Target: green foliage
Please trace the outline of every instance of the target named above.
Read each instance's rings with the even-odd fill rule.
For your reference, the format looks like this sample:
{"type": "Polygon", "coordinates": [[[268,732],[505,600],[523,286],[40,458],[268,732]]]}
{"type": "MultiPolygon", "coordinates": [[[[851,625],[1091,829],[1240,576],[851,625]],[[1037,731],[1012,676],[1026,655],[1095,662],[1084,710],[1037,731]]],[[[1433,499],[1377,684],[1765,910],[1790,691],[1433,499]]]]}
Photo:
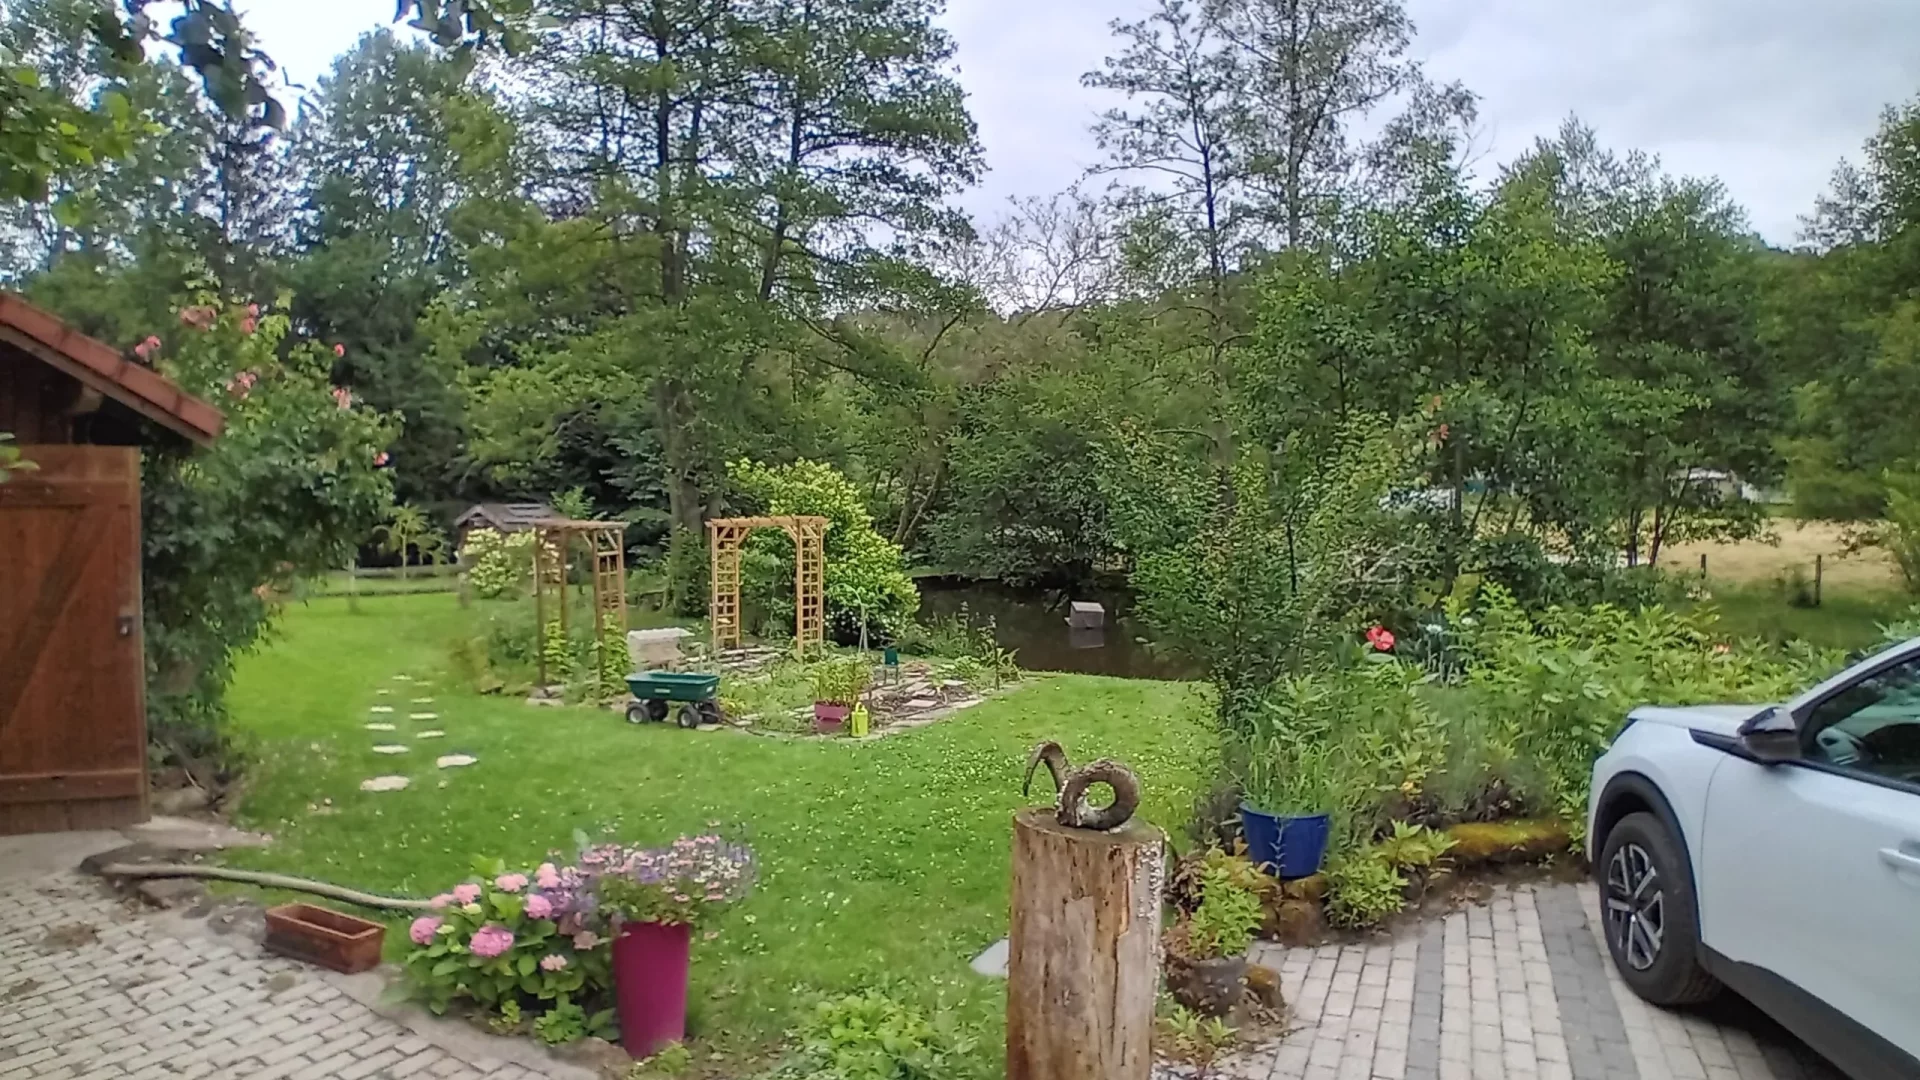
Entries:
{"type": "Polygon", "coordinates": [[[357,405],[328,382],[328,353],[316,343],[291,340],[286,315],[257,315],[245,304],[217,307],[213,297],[202,295],[190,306],[198,322],[178,322],[160,353],[160,367],[190,391],[221,403],[226,419],[221,437],[206,450],[160,450],[147,455],[143,470],[143,574],[150,730],[164,740],[173,732],[217,730],[235,657],[259,643],[273,619],[269,595],[345,564],[389,506],[391,486],[375,460],[392,436],[393,420],[357,405]]]}
{"type": "Polygon", "coordinates": [[[1329,920],[1336,925],[1350,927],[1371,926],[1400,911],[1405,905],[1404,893],[1408,882],[1378,848],[1364,848],[1333,859],[1326,869],[1328,883],[1327,912],[1329,920]]]}
{"type": "Polygon", "coordinates": [[[975,1039],[958,1031],[951,1017],[943,1013],[932,1017],[875,989],[822,1001],[803,1014],[794,1035],[799,1049],[771,1075],[770,1080],[958,1080],[978,1075],[967,1058],[975,1039]]]}
{"type": "Polygon", "coordinates": [[[1157,1040],[1161,1051],[1175,1058],[1204,1068],[1238,1041],[1238,1032],[1222,1018],[1206,1016],[1170,1000],[1157,1013],[1155,1023],[1157,1040]]]}
{"type": "Polygon", "coordinates": [[[537,534],[530,530],[508,533],[484,527],[470,530],[463,539],[458,555],[460,562],[466,566],[470,587],[479,599],[492,599],[518,595],[530,585],[532,578],[532,554],[537,534]]]}
{"type": "Polygon", "coordinates": [[[1213,959],[1239,955],[1245,952],[1265,918],[1259,895],[1235,876],[1231,870],[1222,866],[1212,866],[1204,871],[1201,883],[1201,901],[1190,917],[1187,927],[1187,943],[1193,959],[1213,959]]]}
{"type": "Polygon", "coordinates": [[[1374,854],[1389,865],[1401,870],[1423,870],[1432,866],[1458,843],[1448,834],[1423,825],[1411,825],[1403,821],[1394,821],[1391,835],[1378,842],[1373,849],[1374,854]]]}
{"type": "Polygon", "coordinates": [[[566,1044],[586,1037],[590,1032],[589,1017],[581,1006],[568,1000],[559,1000],[533,1022],[534,1033],[542,1043],[552,1046],[566,1044]]]}
{"type": "MultiPolygon", "coordinates": [[[[766,515],[812,515],[825,517],[830,521],[824,540],[827,619],[839,632],[857,635],[862,619],[874,634],[888,634],[907,621],[919,605],[918,591],[906,573],[902,550],[875,530],[861,493],[847,478],[826,464],[802,460],[790,465],[766,466],[742,459],[731,466],[728,477],[738,493],[766,515]]],[[[743,565],[743,600],[750,599],[780,622],[792,624],[794,572],[791,542],[769,530],[760,530],[747,544],[748,559],[743,565]]]]}
{"type": "Polygon", "coordinates": [[[859,702],[871,684],[871,668],[863,659],[850,659],[821,661],[812,667],[811,677],[815,702],[851,706],[859,702]]]}
{"type": "Polygon", "coordinates": [[[626,1080],[660,1080],[681,1075],[693,1065],[692,1054],[684,1042],[673,1042],[645,1059],[634,1063],[627,1075],[626,1080]]]}
{"type": "Polygon", "coordinates": [[[416,554],[420,561],[433,565],[446,552],[447,542],[444,533],[431,522],[424,512],[413,506],[397,505],[389,508],[385,522],[374,530],[379,539],[380,550],[397,558],[402,578],[406,578],[410,554],[416,554]]]}
{"type": "MultiPolygon", "coordinates": [[[[516,1012],[532,1007],[559,1008],[584,995],[602,994],[611,988],[610,943],[606,938],[569,936],[558,930],[559,911],[537,919],[526,912],[532,898],[541,894],[528,890],[528,881],[537,875],[520,874],[515,889],[502,888],[500,883],[509,880],[504,862],[477,857],[472,865],[477,878],[450,891],[432,914],[416,919],[408,933],[413,943],[402,963],[410,990],[438,1015],[456,1001],[471,1001],[492,1012],[512,1004],[516,1012]],[[472,890],[473,900],[462,901],[463,890],[472,890]]],[[[549,1022],[559,1031],[566,1020],[549,1022]]]]}

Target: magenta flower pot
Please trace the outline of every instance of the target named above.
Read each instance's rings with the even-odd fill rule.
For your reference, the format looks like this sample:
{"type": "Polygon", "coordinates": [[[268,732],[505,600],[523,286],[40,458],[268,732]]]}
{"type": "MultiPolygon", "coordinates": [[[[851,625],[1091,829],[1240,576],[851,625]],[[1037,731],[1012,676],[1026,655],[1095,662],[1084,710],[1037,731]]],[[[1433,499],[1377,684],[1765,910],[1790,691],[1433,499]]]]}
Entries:
{"type": "Polygon", "coordinates": [[[684,1039],[690,956],[691,928],[688,924],[626,923],[612,943],[612,963],[622,1047],[635,1059],[648,1058],[669,1044],[684,1039]]]}

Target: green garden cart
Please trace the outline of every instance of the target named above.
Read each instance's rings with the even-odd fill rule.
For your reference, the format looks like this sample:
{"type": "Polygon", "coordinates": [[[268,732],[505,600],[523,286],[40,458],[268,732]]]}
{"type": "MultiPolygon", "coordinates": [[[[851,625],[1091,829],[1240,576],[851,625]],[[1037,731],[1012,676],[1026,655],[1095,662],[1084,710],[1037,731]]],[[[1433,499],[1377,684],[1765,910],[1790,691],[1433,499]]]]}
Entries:
{"type": "Polygon", "coordinates": [[[626,716],[630,723],[664,722],[678,703],[677,720],[679,727],[691,729],[706,723],[718,723],[722,715],[716,698],[720,675],[655,671],[627,675],[626,679],[632,695],[637,700],[628,706],[626,716]]]}

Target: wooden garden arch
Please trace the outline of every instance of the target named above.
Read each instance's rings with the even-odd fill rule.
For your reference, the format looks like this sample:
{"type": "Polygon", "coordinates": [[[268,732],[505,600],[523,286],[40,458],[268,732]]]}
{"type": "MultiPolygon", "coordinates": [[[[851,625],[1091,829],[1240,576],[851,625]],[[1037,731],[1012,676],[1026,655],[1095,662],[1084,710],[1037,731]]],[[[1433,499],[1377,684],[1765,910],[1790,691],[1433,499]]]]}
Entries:
{"type": "Polygon", "coordinates": [[[602,671],[606,670],[607,626],[617,627],[624,641],[627,624],[624,522],[553,519],[534,522],[535,540],[533,547],[534,595],[540,646],[538,650],[538,680],[541,687],[547,686],[546,654],[544,646],[549,596],[557,603],[557,617],[562,638],[566,638],[568,618],[567,583],[568,558],[575,537],[584,539],[593,557],[592,589],[595,654],[602,671]]]}
{"type": "Polygon", "coordinates": [[[781,528],[792,539],[795,550],[795,656],[804,656],[809,647],[824,645],[824,535],[830,520],[816,516],[770,516],[716,519],[707,521],[710,540],[711,576],[710,626],[713,652],[743,644],[740,595],[740,569],[742,545],[753,530],[763,527],[781,528]]]}

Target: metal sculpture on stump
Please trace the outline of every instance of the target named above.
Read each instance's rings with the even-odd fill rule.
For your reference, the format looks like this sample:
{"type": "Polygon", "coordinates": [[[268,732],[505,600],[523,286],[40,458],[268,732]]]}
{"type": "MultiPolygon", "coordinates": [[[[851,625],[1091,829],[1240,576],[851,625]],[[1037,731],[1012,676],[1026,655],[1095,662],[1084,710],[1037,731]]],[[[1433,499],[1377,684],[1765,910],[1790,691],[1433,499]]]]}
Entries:
{"type": "Polygon", "coordinates": [[[1125,765],[1104,759],[1074,770],[1059,743],[1045,742],[1035,747],[1028,760],[1025,781],[1029,788],[1036,768],[1045,763],[1059,790],[1055,806],[1024,809],[1015,813],[1007,997],[1007,1080],[1148,1080],[1152,1065],[1152,1026],[1160,973],[1159,952],[1165,841],[1159,829],[1131,819],[1140,797],[1139,781],[1125,765]],[[1096,808],[1085,798],[1090,786],[1105,783],[1116,795],[1110,805],[1096,808]]]}
{"type": "Polygon", "coordinates": [[[773,516],[718,519],[707,521],[710,539],[711,579],[710,621],[713,652],[743,644],[743,631],[740,598],[740,568],[742,545],[754,529],[765,527],[780,528],[791,538],[795,551],[795,654],[803,657],[809,648],[824,645],[824,536],[830,520],[815,516],[773,516]]]}
{"type": "Polygon", "coordinates": [[[540,635],[537,664],[539,686],[546,687],[548,674],[545,641],[549,600],[557,605],[557,617],[561,638],[566,638],[568,623],[567,582],[569,558],[575,536],[584,538],[594,562],[591,579],[596,657],[602,671],[607,670],[607,626],[617,627],[623,643],[627,627],[626,572],[624,557],[624,522],[548,519],[536,523],[533,550],[534,592],[537,625],[540,635]]]}

